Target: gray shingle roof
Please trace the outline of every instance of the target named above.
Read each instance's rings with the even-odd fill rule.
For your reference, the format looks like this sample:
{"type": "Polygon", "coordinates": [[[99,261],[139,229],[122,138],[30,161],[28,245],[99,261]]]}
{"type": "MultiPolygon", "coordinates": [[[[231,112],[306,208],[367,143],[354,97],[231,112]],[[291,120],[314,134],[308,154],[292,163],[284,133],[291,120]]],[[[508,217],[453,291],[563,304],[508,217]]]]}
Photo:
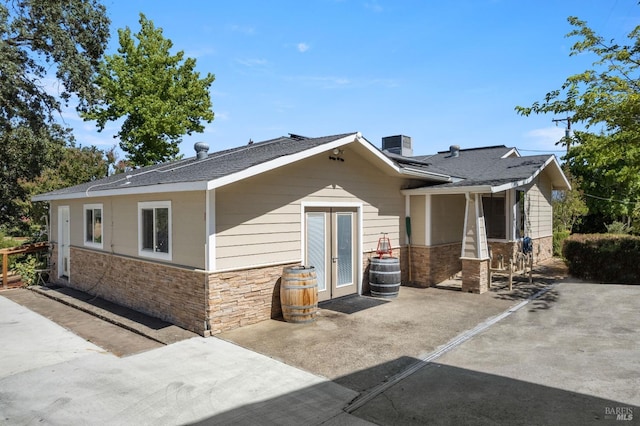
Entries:
{"type": "Polygon", "coordinates": [[[123,174],[114,175],[98,180],[54,191],[40,195],[36,198],[45,199],[50,196],[62,196],[70,194],[119,189],[124,187],[131,188],[162,184],[167,184],[211,181],[281,157],[298,153],[314,147],[335,141],[355,133],[356,132],[315,138],[310,138],[291,134],[287,136],[250,144],[209,154],[206,159],[197,160],[195,156],[185,159],[136,169],[123,174]]]}
{"type": "Polygon", "coordinates": [[[495,186],[520,181],[531,177],[547,162],[552,155],[541,155],[520,157],[516,156],[504,157],[515,149],[502,145],[489,147],[460,150],[458,157],[453,157],[449,151],[440,152],[434,155],[417,156],[408,158],[392,155],[395,160],[402,164],[410,164],[415,168],[434,173],[444,174],[454,178],[454,182],[437,185],[440,187],[495,186]]]}
{"type": "MultiPolygon", "coordinates": [[[[314,138],[291,135],[224,150],[210,154],[204,159],[198,160],[194,157],[167,163],[145,167],[122,174],[114,175],[98,180],[36,196],[36,200],[45,200],[53,198],[65,198],[74,194],[100,195],[100,191],[147,187],[166,184],[181,184],[183,189],[191,183],[195,186],[241,172],[249,168],[283,157],[296,154],[356,134],[355,132],[314,138]]],[[[384,153],[402,169],[431,175],[436,174],[452,178],[453,182],[438,184],[439,188],[478,186],[496,186],[521,181],[534,175],[549,159],[552,155],[542,155],[521,157],[515,156],[504,157],[515,149],[504,146],[460,150],[458,157],[452,157],[449,151],[424,156],[406,157],[386,152],[384,153]]]]}

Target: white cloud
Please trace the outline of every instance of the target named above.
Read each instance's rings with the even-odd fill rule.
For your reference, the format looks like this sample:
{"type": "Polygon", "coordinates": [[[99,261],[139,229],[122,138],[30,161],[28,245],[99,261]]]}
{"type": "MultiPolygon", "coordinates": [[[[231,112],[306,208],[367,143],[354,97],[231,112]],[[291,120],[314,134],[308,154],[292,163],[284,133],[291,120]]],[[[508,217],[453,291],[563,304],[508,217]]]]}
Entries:
{"type": "Polygon", "coordinates": [[[247,35],[253,35],[255,32],[255,28],[254,28],[250,26],[246,26],[234,24],[229,27],[233,32],[238,32],[247,35]]]}
{"type": "Polygon", "coordinates": [[[383,11],[383,7],[375,0],[371,1],[369,1],[364,3],[365,8],[370,10],[376,13],[380,13],[383,11]]]}
{"type": "Polygon", "coordinates": [[[309,45],[303,42],[299,43],[298,42],[297,47],[298,51],[302,53],[306,52],[310,47],[309,45]]]}
{"type": "Polygon", "coordinates": [[[346,88],[386,87],[387,88],[391,88],[399,86],[398,82],[394,79],[376,78],[357,78],[355,79],[343,76],[297,76],[291,78],[291,79],[311,84],[325,89],[346,88]]]}
{"type": "Polygon", "coordinates": [[[266,59],[250,58],[236,58],[235,61],[240,64],[249,67],[257,67],[264,66],[268,64],[268,62],[266,59]]]}
{"type": "Polygon", "coordinates": [[[555,144],[564,137],[565,131],[562,127],[550,126],[549,127],[534,129],[525,133],[525,137],[531,141],[531,146],[535,146],[536,149],[553,151],[563,149],[558,145],[555,144]]]}
{"type": "Polygon", "coordinates": [[[228,121],[229,119],[229,113],[222,111],[216,111],[215,114],[214,122],[217,121],[228,121]]]}
{"type": "Polygon", "coordinates": [[[203,47],[201,48],[185,51],[184,55],[189,58],[193,58],[197,59],[202,57],[212,55],[216,52],[214,48],[208,47],[203,47]]]}

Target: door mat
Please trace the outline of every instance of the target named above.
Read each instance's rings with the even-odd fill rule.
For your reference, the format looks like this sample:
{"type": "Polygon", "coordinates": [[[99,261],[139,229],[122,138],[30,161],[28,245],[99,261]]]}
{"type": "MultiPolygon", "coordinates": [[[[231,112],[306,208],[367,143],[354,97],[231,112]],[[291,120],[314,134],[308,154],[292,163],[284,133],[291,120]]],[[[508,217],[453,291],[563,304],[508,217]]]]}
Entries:
{"type": "Polygon", "coordinates": [[[390,302],[389,300],[364,296],[353,295],[335,299],[319,303],[319,308],[347,314],[352,314],[360,311],[378,306],[390,302]]]}

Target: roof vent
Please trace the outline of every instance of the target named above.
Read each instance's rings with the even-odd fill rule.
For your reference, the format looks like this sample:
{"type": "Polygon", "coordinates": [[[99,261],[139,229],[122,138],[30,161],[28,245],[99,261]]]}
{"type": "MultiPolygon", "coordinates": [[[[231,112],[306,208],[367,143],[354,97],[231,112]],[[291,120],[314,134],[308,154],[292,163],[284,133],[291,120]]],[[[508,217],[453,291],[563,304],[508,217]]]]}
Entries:
{"type": "Polygon", "coordinates": [[[386,151],[406,157],[412,157],[413,153],[411,137],[403,135],[395,135],[397,136],[382,137],[382,150],[386,151]]]}
{"type": "Polygon", "coordinates": [[[456,158],[459,157],[460,153],[460,146],[458,145],[451,145],[450,148],[450,157],[456,158]]]}
{"type": "Polygon", "coordinates": [[[196,156],[197,160],[201,160],[207,158],[208,155],[209,145],[203,142],[199,142],[195,143],[194,148],[196,152],[196,156]]]}

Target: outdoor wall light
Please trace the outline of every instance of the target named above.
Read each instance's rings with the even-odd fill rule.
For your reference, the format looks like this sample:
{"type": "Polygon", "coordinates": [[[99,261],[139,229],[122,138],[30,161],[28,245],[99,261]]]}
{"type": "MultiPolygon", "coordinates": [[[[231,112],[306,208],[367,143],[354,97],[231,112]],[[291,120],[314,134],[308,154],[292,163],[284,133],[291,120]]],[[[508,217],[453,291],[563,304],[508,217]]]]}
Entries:
{"type": "Polygon", "coordinates": [[[344,162],[344,158],[341,157],[344,151],[338,148],[334,148],[332,152],[333,154],[334,155],[330,155],[329,158],[331,160],[344,162]]]}

